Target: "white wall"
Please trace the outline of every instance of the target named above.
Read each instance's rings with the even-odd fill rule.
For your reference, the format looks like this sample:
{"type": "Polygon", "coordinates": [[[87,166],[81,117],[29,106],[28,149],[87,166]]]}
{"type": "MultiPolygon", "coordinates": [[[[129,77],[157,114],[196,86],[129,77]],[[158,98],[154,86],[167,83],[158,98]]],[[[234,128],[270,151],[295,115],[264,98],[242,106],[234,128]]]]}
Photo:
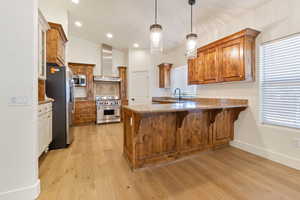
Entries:
{"type": "MultiPolygon", "coordinates": [[[[259,79],[255,82],[245,83],[232,83],[198,86],[198,95],[202,97],[242,98],[249,99],[249,107],[246,111],[242,112],[235,126],[235,141],[231,144],[243,149],[296,168],[300,169],[300,149],[295,147],[294,138],[300,138],[300,130],[286,128],[273,126],[262,125],[259,120],[260,112],[259,79]]],[[[288,0],[284,1],[278,0],[273,0],[260,7],[256,8],[232,21],[229,22],[224,19],[224,21],[212,21],[199,25],[209,27],[206,32],[199,33],[199,46],[206,44],[230,34],[234,33],[248,27],[262,31],[257,40],[257,56],[259,53],[259,45],[264,42],[269,41],[284,36],[298,32],[300,32],[300,14],[299,10],[300,4],[300,0],[288,0]]],[[[173,59],[179,65],[186,62],[184,56],[184,47],[182,46],[167,54],[166,59],[173,59]]],[[[259,65],[257,65],[257,78],[258,76],[259,65]]]]}
{"type": "Polygon", "coordinates": [[[68,44],[68,60],[69,62],[82,63],[91,64],[95,64],[94,73],[96,74],[100,74],[101,63],[100,58],[101,60],[100,53],[100,45],[91,42],[74,36],[70,36],[69,39],[70,37],[68,44]]]}
{"type": "Polygon", "coordinates": [[[1,45],[0,49],[1,53],[2,73],[6,75],[1,77],[1,82],[6,84],[0,84],[1,95],[0,102],[0,108],[1,112],[0,119],[1,130],[0,139],[0,200],[32,200],[36,198],[39,192],[38,166],[37,155],[37,57],[37,35],[38,9],[36,0],[18,1],[20,0],[11,0],[1,4],[0,11],[0,22],[2,30],[0,39],[1,45]]]}
{"type": "Polygon", "coordinates": [[[180,88],[183,95],[188,96],[192,96],[196,95],[197,91],[197,86],[192,85],[188,85],[188,69],[187,65],[183,65],[178,67],[173,67],[171,70],[171,84],[170,93],[171,91],[173,96],[176,88],[180,88]]]}
{"type": "Polygon", "coordinates": [[[159,88],[159,69],[158,65],[164,62],[165,63],[167,62],[163,59],[163,55],[150,55],[151,62],[150,69],[150,85],[151,97],[170,96],[171,94],[171,90],[169,89],[159,88]]]}
{"type": "MultiPolygon", "coordinates": [[[[129,97],[131,97],[131,95],[132,91],[136,89],[137,86],[133,83],[132,84],[131,76],[133,72],[138,71],[147,71],[149,76],[149,82],[144,84],[148,85],[149,93],[149,102],[151,102],[152,97],[164,96],[168,96],[171,94],[169,89],[163,89],[159,88],[159,70],[158,65],[163,62],[164,62],[163,57],[162,55],[151,55],[148,49],[131,49],[129,50],[128,59],[128,72],[129,88],[128,86],[129,97]]],[[[145,87],[144,85],[142,86],[145,87]]]]}
{"type": "MultiPolygon", "coordinates": [[[[68,62],[83,63],[91,64],[95,64],[94,73],[96,75],[101,75],[101,44],[97,44],[81,38],[74,36],[72,36],[68,37],[70,38],[68,44],[68,62]]],[[[118,71],[117,67],[120,66],[127,66],[126,52],[120,50],[114,49],[113,50],[113,74],[117,76],[118,75],[118,71]]]]}
{"type": "MultiPolygon", "coordinates": [[[[69,33],[70,29],[69,18],[70,18],[69,13],[66,7],[67,2],[66,1],[58,0],[37,0],[38,2],[38,7],[47,21],[55,23],[60,24],[64,27],[63,28],[68,40],[69,40],[69,33]]],[[[69,62],[68,58],[69,46],[69,42],[67,42],[65,50],[66,62],[67,63],[69,62]]]]}
{"type": "Polygon", "coordinates": [[[39,8],[45,17],[47,21],[57,23],[62,25],[67,36],[68,38],[69,32],[69,15],[65,5],[65,2],[61,0],[38,0],[39,4],[39,8]]]}
{"type": "Polygon", "coordinates": [[[128,62],[127,64],[126,54],[127,56],[126,52],[120,50],[114,49],[112,50],[113,58],[113,68],[112,70],[113,74],[118,76],[118,67],[121,66],[127,66],[128,62]]]}

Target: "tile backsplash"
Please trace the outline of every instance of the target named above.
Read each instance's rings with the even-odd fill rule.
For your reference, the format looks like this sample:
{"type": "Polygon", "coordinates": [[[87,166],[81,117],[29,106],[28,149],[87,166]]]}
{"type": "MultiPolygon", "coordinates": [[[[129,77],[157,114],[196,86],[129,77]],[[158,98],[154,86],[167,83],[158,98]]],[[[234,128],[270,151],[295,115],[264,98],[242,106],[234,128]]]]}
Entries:
{"type": "Polygon", "coordinates": [[[75,91],[74,94],[75,98],[86,98],[87,96],[87,94],[86,87],[75,87],[75,91]]]}
{"type": "Polygon", "coordinates": [[[94,94],[95,96],[106,95],[115,96],[119,96],[119,83],[111,82],[96,82],[98,83],[94,83],[94,94]]]}

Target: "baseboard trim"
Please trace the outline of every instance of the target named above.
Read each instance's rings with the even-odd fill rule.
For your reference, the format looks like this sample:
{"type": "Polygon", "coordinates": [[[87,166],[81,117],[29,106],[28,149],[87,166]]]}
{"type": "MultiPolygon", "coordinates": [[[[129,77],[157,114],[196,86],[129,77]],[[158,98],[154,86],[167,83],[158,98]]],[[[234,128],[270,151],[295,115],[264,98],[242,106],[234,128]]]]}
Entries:
{"type": "Polygon", "coordinates": [[[300,170],[300,160],[283,154],[266,149],[250,144],[246,143],[236,140],[235,140],[230,143],[231,147],[232,146],[243,150],[254,154],[268,159],[273,161],[287,166],[295,169],[300,170]]]}
{"type": "Polygon", "coordinates": [[[27,200],[36,200],[40,192],[40,182],[39,178],[35,184],[20,188],[15,189],[5,192],[0,193],[0,200],[20,200],[18,199],[27,200]]]}

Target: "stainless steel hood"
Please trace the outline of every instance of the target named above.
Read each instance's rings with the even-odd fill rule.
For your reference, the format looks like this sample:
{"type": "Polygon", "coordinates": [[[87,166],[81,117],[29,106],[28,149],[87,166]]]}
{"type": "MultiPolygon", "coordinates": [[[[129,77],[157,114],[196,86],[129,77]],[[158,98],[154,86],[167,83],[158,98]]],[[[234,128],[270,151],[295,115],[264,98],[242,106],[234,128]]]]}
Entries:
{"type": "Polygon", "coordinates": [[[113,73],[113,56],[112,47],[106,44],[102,44],[101,53],[101,75],[99,76],[94,76],[94,81],[111,82],[120,82],[120,78],[112,75],[113,73]]]}
{"type": "Polygon", "coordinates": [[[112,47],[108,45],[104,44],[102,44],[101,55],[101,75],[104,76],[112,76],[113,56],[112,51],[112,47]]]}

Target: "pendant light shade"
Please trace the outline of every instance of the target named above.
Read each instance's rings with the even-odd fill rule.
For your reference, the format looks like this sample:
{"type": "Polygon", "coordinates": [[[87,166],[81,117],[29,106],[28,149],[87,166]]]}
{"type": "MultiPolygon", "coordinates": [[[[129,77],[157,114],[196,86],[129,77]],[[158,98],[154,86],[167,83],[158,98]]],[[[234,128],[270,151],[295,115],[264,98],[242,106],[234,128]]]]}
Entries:
{"type": "Polygon", "coordinates": [[[195,4],[195,0],[188,0],[189,4],[191,7],[191,33],[186,36],[186,53],[187,59],[192,59],[197,57],[197,38],[198,40],[197,34],[193,33],[193,5],[195,4]]]}
{"type": "Polygon", "coordinates": [[[152,54],[155,53],[161,53],[163,50],[163,30],[161,25],[157,24],[157,0],[155,0],[155,24],[151,25],[150,28],[150,50],[152,54]]]}
{"type": "Polygon", "coordinates": [[[188,59],[192,59],[197,57],[197,34],[191,33],[186,36],[186,52],[188,59]]]}

